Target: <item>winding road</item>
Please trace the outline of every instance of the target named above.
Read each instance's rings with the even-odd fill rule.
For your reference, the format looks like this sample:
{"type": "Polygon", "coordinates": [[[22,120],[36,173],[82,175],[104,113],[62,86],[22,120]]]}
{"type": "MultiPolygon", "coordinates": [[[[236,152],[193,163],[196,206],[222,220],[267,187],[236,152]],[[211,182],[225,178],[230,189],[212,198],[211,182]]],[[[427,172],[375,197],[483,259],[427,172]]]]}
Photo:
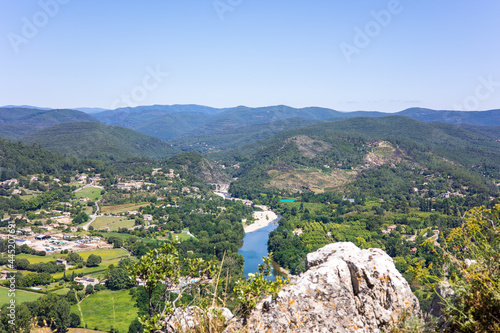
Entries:
{"type": "MultiPolygon", "coordinates": [[[[90,215],[90,221],[86,223],[82,226],[82,229],[87,231],[91,223],[95,221],[99,214],[98,213],[100,209],[99,205],[99,201],[102,199],[99,199],[95,201],[95,204],[97,208],[94,214],[90,215]]],[[[75,190],[74,193],[78,192],[83,189],[85,188],[92,187],[98,188],[102,190],[104,187],[96,185],[95,186],[93,180],[91,184],[88,184],[80,188],[75,190]]]]}

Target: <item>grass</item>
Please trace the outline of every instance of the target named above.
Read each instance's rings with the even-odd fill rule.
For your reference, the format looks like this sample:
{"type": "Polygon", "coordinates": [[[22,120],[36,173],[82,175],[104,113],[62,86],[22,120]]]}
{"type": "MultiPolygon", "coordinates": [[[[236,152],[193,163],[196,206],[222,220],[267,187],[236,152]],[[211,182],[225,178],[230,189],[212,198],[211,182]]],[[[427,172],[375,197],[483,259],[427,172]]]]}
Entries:
{"type": "Polygon", "coordinates": [[[116,214],[125,213],[129,211],[133,211],[137,210],[142,206],[148,205],[148,203],[128,203],[126,204],[100,207],[103,214],[110,214],[114,215],[116,214]]]}
{"type": "MultiPolygon", "coordinates": [[[[183,241],[189,240],[191,237],[192,239],[192,237],[185,233],[174,233],[173,236],[175,240],[175,237],[178,237],[178,240],[182,242],[183,241]]],[[[169,238],[165,238],[165,240],[167,239],[169,238]]]]}
{"type": "Polygon", "coordinates": [[[302,204],[305,210],[307,208],[311,213],[312,211],[317,212],[321,212],[321,211],[325,206],[324,204],[320,203],[312,203],[296,201],[297,202],[281,202],[281,204],[284,204],[290,207],[290,208],[295,207],[296,207],[298,210],[302,204]]]}
{"type": "Polygon", "coordinates": [[[93,187],[88,187],[86,188],[81,190],[75,193],[76,198],[82,198],[87,197],[92,200],[94,201],[101,198],[101,189],[93,187]]]}
{"type": "MultiPolygon", "coordinates": [[[[90,251],[82,252],[77,253],[85,260],[92,254],[101,256],[102,260],[101,264],[96,267],[87,267],[74,270],[69,270],[65,273],[71,275],[73,271],[77,274],[83,273],[83,274],[87,275],[100,272],[106,269],[111,264],[117,265],[121,259],[128,256],[128,252],[122,249],[99,249],[90,251]]],[[[58,258],[62,258],[67,255],[61,254],[57,254],[45,256],[37,256],[25,254],[20,254],[16,256],[18,259],[22,258],[26,258],[32,263],[47,262],[56,260],[58,258]]],[[[62,278],[65,272],[61,272],[51,275],[56,279],[62,278]]],[[[59,291],[55,292],[59,294],[59,291]]]]}
{"type": "MultiPolygon", "coordinates": [[[[15,292],[15,296],[16,304],[20,304],[24,302],[30,302],[35,301],[39,298],[45,295],[42,294],[24,291],[22,290],[16,290],[15,292]]],[[[9,296],[9,289],[2,287],[0,287],[0,306],[9,303],[11,298],[9,296]]]]}
{"type": "Polygon", "coordinates": [[[107,227],[109,227],[111,231],[112,230],[117,230],[120,228],[129,228],[134,226],[135,224],[134,220],[129,220],[125,217],[98,217],[91,225],[97,230],[107,227]]]}
{"type": "MultiPolygon", "coordinates": [[[[117,265],[121,259],[128,256],[128,252],[122,249],[101,249],[97,250],[78,253],[85,260],[92,254],[100,255],[103,261],[96,267],[88,267],[72,270],[66,271],[66,274],[72,274],[73,270],[77,274],[81,273],[86,275],[93,274],[100,272],[107,269],[107,267],[111,264],[117,265]]],[[[64,273],[60,272],[53,275],[52,276],[56,279],[63,277],[64,273]]]]}
{"type": "MultiPolygon", "coordinates": [[[[134,301],[128,290],[110,291],[112,290],[105,290],[96,293],[86,298],[80,303],[82,319],[82,326],[86,324],[90,328],[97,328],[103,331],[109,331],[112,325],[121,332],[127,332],[129,326],[133,319],[137,317],[137,309],[134,301]]],[[[80,311],[77,305],[73,305],[70,310],[80,315],[80,311]]]]}
{"type": "MultiPolygon", "coordinates": [[[[79,255],[85,260],[92,254],[98,255],[105,261],[113,258],[120,257],[128,255],[126,251],[122,249],[99,249],[83,252],[78,252],[79,255]]],[[[19,259],[26,258],[32,263],[36,263],[53,261],[59,258],[63,258],[67,256],[66,254],[55,254],[44,256],[40,256],[25,254],[19,254],[15,257],[19,259]]]]}
{"type": "MultiPolygon", "coordinates": [[[[104,331],[98,331],[89,329],[79,328],[68,328],[68,329],[67,333],[101,333],[104,331]]],[[[50,328],[46,327],[33,327],[32,329],[31,327],[30,333],[52,333],[52,331],[50,328]]]]}

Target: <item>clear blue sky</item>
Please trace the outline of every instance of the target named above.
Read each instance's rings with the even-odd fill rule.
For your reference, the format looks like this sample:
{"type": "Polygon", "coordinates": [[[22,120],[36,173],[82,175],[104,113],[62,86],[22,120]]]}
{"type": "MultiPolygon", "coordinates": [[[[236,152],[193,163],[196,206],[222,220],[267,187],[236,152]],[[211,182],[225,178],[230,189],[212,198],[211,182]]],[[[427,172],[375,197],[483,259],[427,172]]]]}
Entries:
{"type": "Polygon", "coordinates": [[[307,0],[120,0],[41,0],[0,0],[0,105],[23,104],[57,108],[70,107],[103,107],[124,106],[127,95],[132,97],[132,104],[201,104],[215,107],[285,105],[297,107],[320,106],[341,110],[377,110],[391,112],[414,106],[442,109],[500,109],[500,1],[404,0],[397,1],[307,0]],[[154,79],[149,73],[157,70],[165,73],[154,79]],[[391,13],[376,20],[372,13],[391,13]],[[358,37],[360,30],[368,36],[358,37]],[[29,29],[32,24],[38,31],[29,29]]]}

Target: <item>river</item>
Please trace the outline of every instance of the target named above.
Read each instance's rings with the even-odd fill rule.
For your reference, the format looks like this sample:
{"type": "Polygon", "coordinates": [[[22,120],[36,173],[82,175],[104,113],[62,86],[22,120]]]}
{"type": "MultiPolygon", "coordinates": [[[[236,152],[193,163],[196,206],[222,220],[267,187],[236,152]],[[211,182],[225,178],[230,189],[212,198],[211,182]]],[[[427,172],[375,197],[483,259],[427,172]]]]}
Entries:
{"type": "MultiPolygon", "coordinates": [[[[279,217],[268,225],[255,231],[245,234],[243,241],[243,245],[237,253],[242,254],[245,260],[244,269],[244,274],[247,278],[249,273],[254,273],[258,272],[258,265],[263,263],[262,257],[268,256],[267,245],[269,233],[278,227],[277,223],[281,217],[280,215],[279,217]]],[[[267,278],[275,281],[275,272],[273,268],[273,275],[267,278]]]]}
{"type": "MultiPolygon", "coordinates": [[[[269,233],[278,227],[278,222],[282,216],[278,216],[277,218],[265,226],[254,231],[248,232],[245,234],[242,247],[239,249],[238,253],[242,255],[245,261],[244,268],[244,276],[248,278],[249,273],[258,273],[258,265],[263,264],[262,257],[268,256],[267,245],[269,237],[269,233]]],[[[227,200],[242,200],[240,199],[234,198],[226,191],[214,191],[215,194],[227,200]]],[[[280,275],[279,269],[275,268],[278,265],[273,262],[273,268],[272,275],[266,278],[273,281],[276,279],[276,275],[280,275]]],[[[264,206],[255,206],[261,208],[264,212],[268,209],[264,206]]],[[[254,213],[254,217],[257,218],[257,217],[254,213]]]]}

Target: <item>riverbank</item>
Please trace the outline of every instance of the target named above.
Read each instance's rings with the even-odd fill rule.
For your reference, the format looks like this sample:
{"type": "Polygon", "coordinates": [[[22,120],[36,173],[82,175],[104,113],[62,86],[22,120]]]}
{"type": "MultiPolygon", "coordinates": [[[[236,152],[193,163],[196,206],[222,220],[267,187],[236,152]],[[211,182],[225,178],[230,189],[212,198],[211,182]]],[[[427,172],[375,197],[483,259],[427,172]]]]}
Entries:
{"type": "Polygon", "coordinates": [[[255,206],[262,209],[262,211],[257,211],[253,213],[254,221],[252,224],[244,226],[244,229],[245,233],[249,233],[265,227],[274,222],[278,220],[278,215],[274,212],[270,210],[268,210],[266,206],[255,206]]]}
{"type": "Polygon", "coordinates": [[[244,200],[236,198],[231,197],[228,192],[214,191],[213,193],[225,199],[230,200],[239,200],[245,203],[251,203],[254,207],[262,209],[259,211],[255,211],[253,214],[254,222],[249,225],[245,225],[244,228],[245,233],[250,233],[268,226],[270,223],[275,222],[279,219],[278,215],[274,212],[270,210],[264,205],[255,205],[249,200],[244,200]]]}

